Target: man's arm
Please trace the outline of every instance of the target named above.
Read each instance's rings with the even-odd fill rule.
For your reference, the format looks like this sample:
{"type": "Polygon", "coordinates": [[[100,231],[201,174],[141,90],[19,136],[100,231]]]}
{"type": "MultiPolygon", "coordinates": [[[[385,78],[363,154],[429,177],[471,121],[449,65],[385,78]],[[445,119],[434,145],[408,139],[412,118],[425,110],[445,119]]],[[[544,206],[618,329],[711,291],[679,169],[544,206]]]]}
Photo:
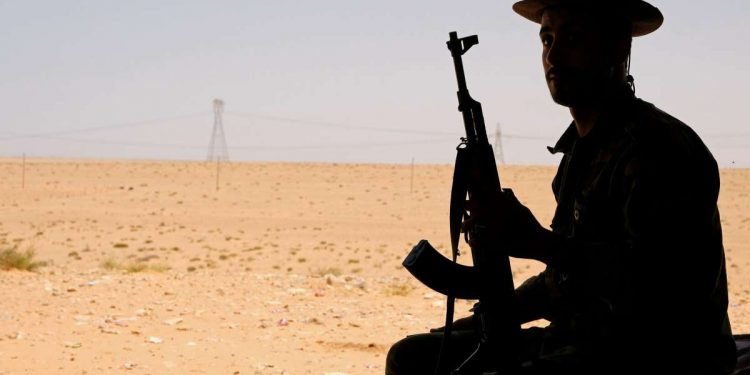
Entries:
{"type": "MultiPolygon", "coordinates": [[[[514,257],[538,260],[557,270],[574,273],[579,277],[589,280],[581,284],[591,288],[590,294],[611,294],[611,290],[616,288],[627,294],[634,305],[627,308],[641,311],[651,310],[657,315],[680,308],[688,308],[711,295],[723,266],[723,255],[716,200],[718,192],[718,169],[711,158],[694,158],[686,160],[664,151],[656,155],[638,155],[625,165],[621,185],[623,201],[622,216],[624,225],[622,238],[604,242],[588,242],[566,238],[542,227],[528,210],[513,195],[506,192],[498,194],[493,211],[499,213],[496,223],[498,242],[507,253],[514,257]]],[[[548,283],[537,276],[519,289],[519,306],[542,306],[550,292],[548,283]]],[[[530,318],[539,317],[540,311],[525,314],[530,318]]]]}
{"type": "MultiPolygon", "coordinates": [[[[724,261],[716,200],[718,192],[718,172],[714,160],[683,160],[663,154],[648,158],[634,158],[627,164],[625,176],[622,180],[622,193],[625,198],[622,211],[624,225],[623,238],[604,242],[589,242],[565,238],[536,224],[536,219],[511,195],[500,195],[498,212],[516,214],[502,219],[498,231],[499,241],[511,256],[538,260],[557,270],[576,275],[589,296],[607,298],[620,297],[612,303],[619,304],[620,311],[642,322],[652,321],[657,326],[668,320],[687,323],[692,319],[712,319],[708,315],[721,313],[722,283],[724,261]],[[714,299],[715,311],[710,311],[709,299],[714,299]]],[[[541,292],[523,292],[534,297],[523,297],[519,305],[528,304],[523,299],[538,301],[548,284],[533,280],[529,289],[541,292]]]]}

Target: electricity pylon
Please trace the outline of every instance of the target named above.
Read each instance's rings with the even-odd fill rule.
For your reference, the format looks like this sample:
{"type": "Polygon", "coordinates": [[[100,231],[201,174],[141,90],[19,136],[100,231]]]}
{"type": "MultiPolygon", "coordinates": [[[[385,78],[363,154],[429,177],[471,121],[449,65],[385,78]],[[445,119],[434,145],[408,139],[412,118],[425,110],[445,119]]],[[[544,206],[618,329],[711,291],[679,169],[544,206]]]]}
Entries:
{"type": "Polygon", "coordinates": [[[210,142],[207,160],[210,161],[229,161],[227,146],[223,127],[222,116],[224,108],[224,102],[219,99],[213,99],[214,123],[210,142]]]}
{"type": "Polygon", "coordinates": [[[505,165],[504,156],[502,142],[502,136],[500,123],[497,124],[495,135],[494,150],[496,160],[500,162],[500,164],[505,165]]]}

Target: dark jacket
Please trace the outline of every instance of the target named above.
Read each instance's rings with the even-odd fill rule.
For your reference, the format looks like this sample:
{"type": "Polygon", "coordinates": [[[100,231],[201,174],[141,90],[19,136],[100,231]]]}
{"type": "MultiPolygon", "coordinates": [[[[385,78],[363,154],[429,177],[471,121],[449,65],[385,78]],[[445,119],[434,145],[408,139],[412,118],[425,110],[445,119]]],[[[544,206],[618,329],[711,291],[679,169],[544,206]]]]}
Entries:
{"type": "Polygon", "coordinates": [[[692,129],[651,104],[636,98],[628,91],[612,102],[587,136],[579,137],[572,123],[550,152],[564,154],[552,186],[558,204],[551,228],[566,239],[545,271],[524,283],[517,291],[520,305],[551,322],[547,330],[548,343],[544,355],[566,358],[629,373],[654,373],[658,371],[715,374],[729,373],[734,366],[735,348],[727,313],[728,295],[721,226],[717,203],[719,191],[719,174],[716,162],[707,148],[692,129]]]}

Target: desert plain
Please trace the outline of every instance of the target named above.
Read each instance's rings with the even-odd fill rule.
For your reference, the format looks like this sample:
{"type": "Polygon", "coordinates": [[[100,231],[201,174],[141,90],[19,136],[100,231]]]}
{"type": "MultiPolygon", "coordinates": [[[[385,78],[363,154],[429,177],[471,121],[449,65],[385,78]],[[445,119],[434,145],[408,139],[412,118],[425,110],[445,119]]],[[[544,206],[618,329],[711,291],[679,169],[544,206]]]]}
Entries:
{"type": "MultiPolygon", "coordinates": [[[[19,159],[0,159],[0,250],[33,251],[34,271],[0,270],[0,374],[382,374],[388,347],[403,336],[442,325],[445,299],[418,283],[400,264],[415,242],[426,238],[448,256],[448,207],[452,167],[448,165],[316,164],[304,163],[227,163],[19,159]]],[[[723,169],[720,203],[730,290],[729,312],[735,334],[750,332],[750,169],[723,169]]],[[[549,184],[556,168],[536,166],[501,166],[502,179],[544,224],[550,222],[555,205],[549,184]]],[[[513,259],[514,279],[518,283],[542,270],[541,263],[513,259]]],[[[472,301],[459,301],[456,315],[467,315],[472,301]]]]}

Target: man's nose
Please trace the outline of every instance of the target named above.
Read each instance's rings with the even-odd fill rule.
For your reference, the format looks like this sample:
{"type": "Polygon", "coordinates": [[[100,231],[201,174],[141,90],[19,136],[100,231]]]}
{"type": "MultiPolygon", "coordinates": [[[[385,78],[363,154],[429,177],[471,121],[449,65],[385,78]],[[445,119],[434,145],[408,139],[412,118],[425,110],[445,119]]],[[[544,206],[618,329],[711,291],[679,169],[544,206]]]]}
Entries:
{"type": "Polygon", "coordinates": [[[561,54],[561,48],[553,41],[547,49],[544,58],[544,62],[549,66],[555,66],[560,64],[561,54]]]}

